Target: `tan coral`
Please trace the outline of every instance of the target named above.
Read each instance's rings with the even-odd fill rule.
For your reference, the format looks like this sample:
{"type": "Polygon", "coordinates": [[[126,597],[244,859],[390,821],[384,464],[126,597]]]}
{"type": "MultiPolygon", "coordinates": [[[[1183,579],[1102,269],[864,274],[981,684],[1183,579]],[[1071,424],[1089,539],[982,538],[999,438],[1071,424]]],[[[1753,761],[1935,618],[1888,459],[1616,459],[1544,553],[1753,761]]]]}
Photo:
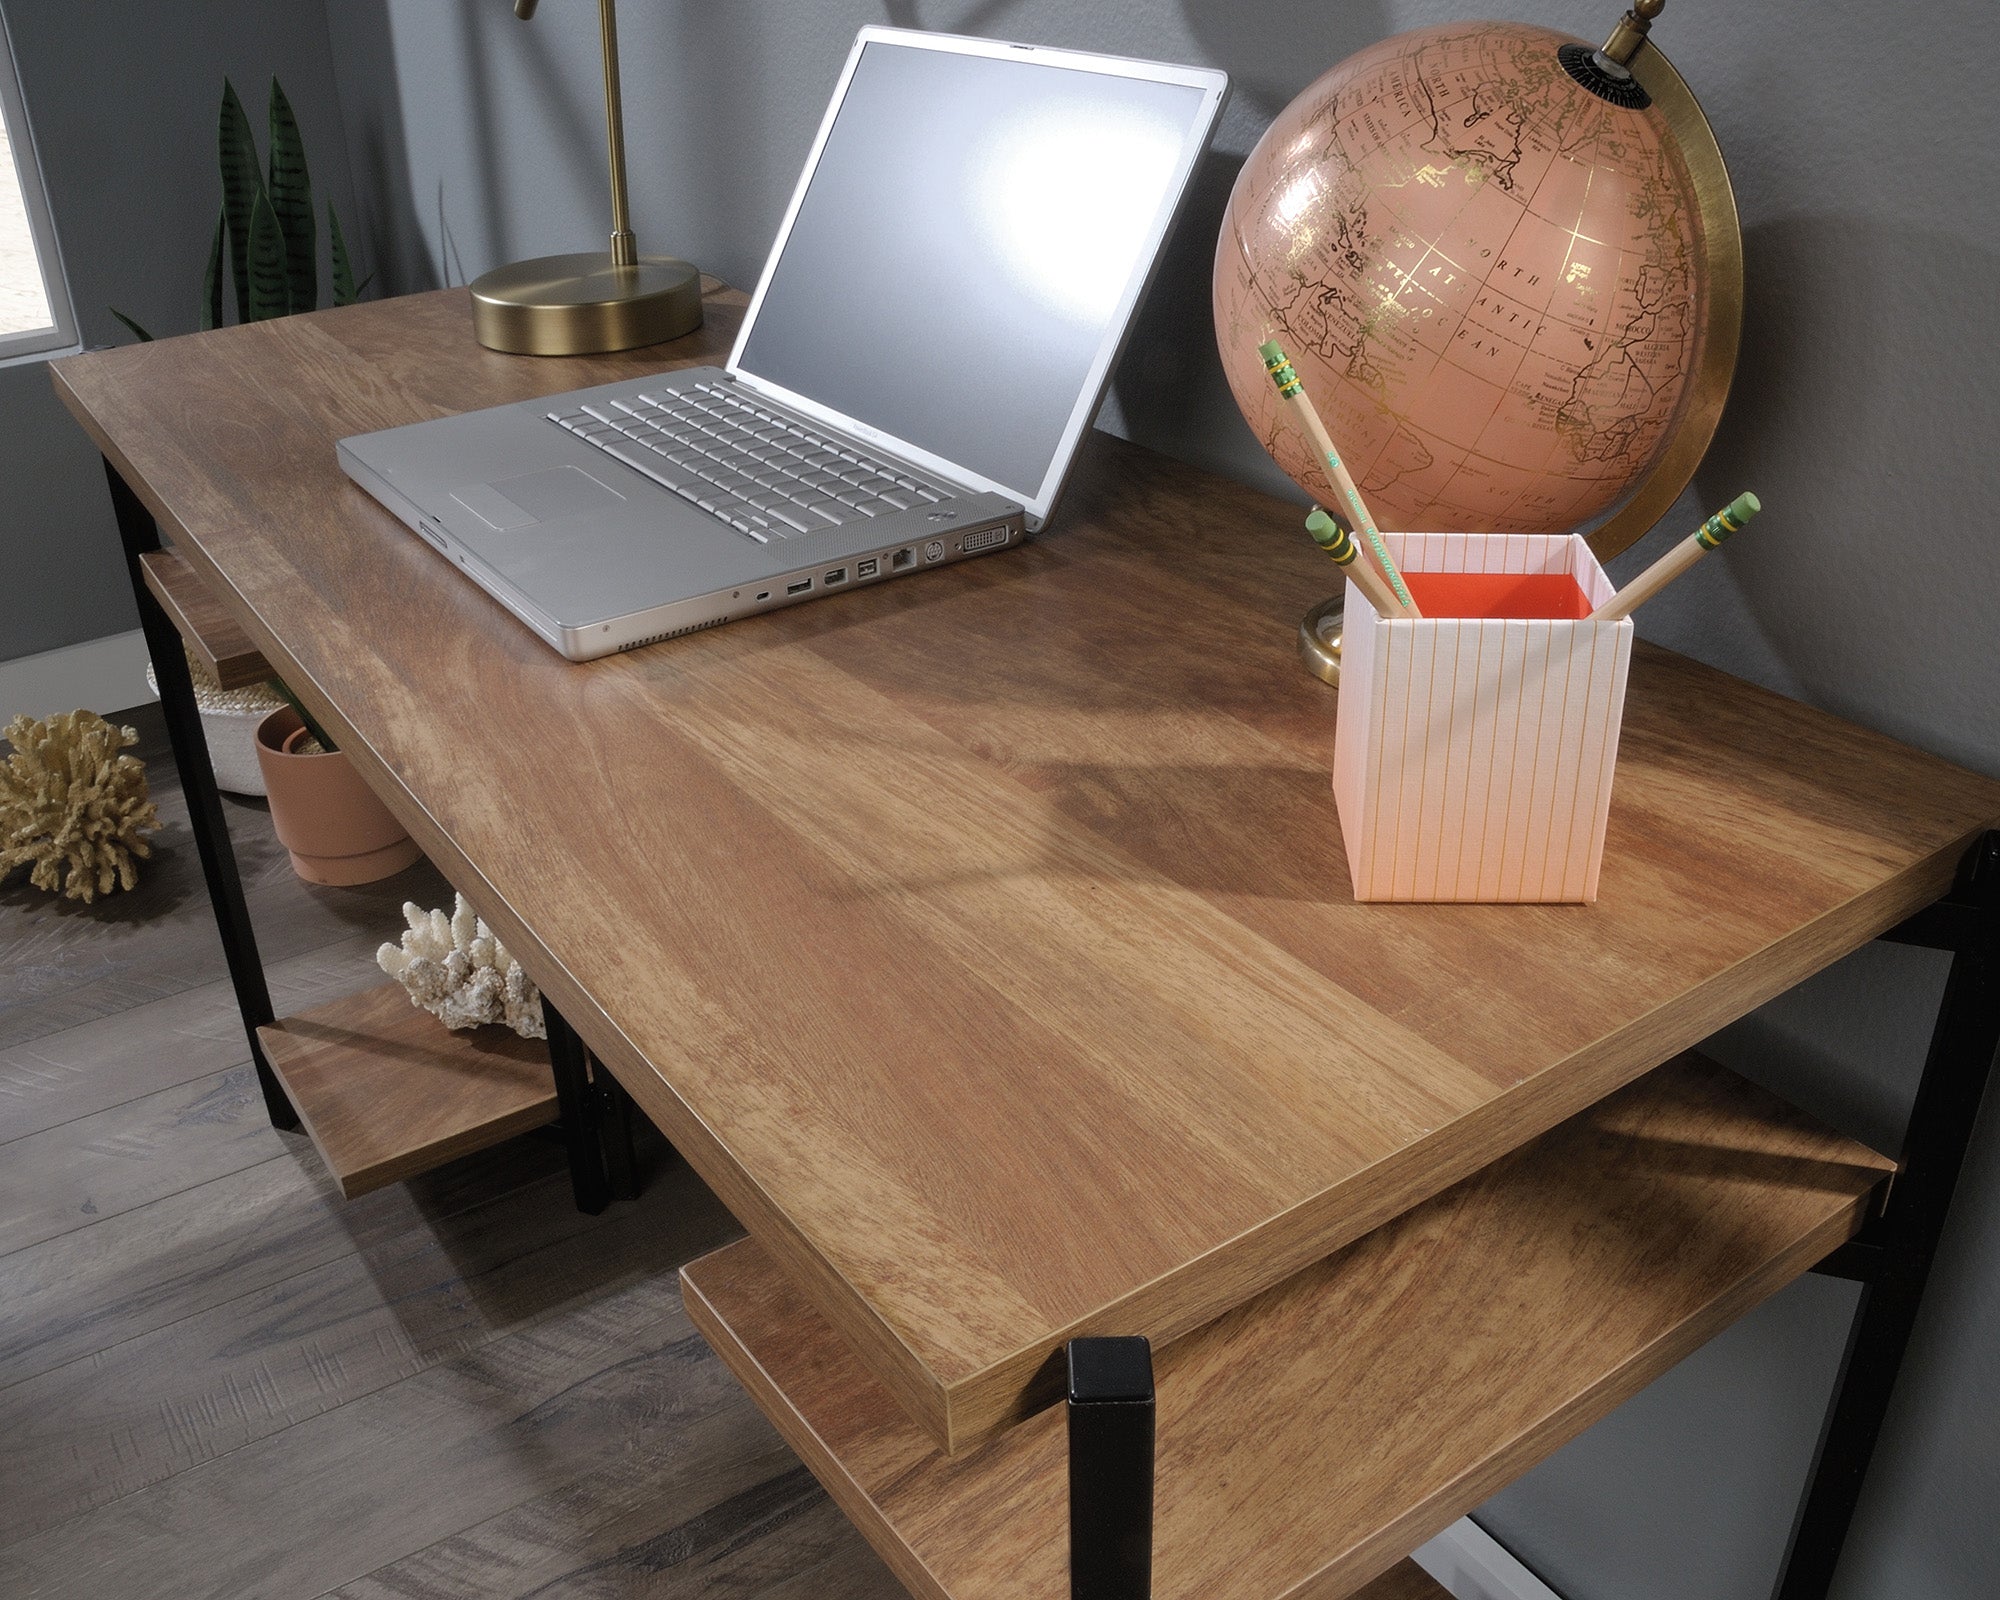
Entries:
{"type": "Polygon", "coordinates": [[[524,1038],[546,1038],[538,990],[461,894],[450,917],[440,908],[426,912],[411,902],[402,907],[408,926],[399,945],[384,943],[377,952],[378,965],[403,985],[415,1005],[433,1013],[451,1030],[467,1030],[487,1023],[505,1025],[524,1038]]]}
{"type": "Polygon", "coordinates": [[[88,902],[117,888],[132,889],[137,881],[136,860],[151,856],[146,834],[161,826],[140,759],[121,753],[138,740],[135,729],[114,726],[92,711],[79,710],[42,720],[17,715],[4,730],[13,752],[0,770],[0,878],[23,864],[31,867],[29,882],[39,889],[88,902]]]}

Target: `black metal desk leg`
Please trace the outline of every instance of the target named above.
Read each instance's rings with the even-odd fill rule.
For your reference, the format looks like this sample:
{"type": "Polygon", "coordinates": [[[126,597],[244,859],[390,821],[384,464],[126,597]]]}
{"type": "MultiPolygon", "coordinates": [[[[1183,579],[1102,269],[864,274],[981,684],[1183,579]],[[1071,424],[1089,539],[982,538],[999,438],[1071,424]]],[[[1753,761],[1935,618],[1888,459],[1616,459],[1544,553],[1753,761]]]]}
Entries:
{"type": "Polygon", "coordinates": [[[1155,1392],[1149,1341],[1143,1338],[1078,1338],[1067,1345],[1071,1600],[1149,1600],[1154,1496],[1155,1392]]]}
{"type": "Polygon", "coordinates": [[[1821,1600],[1828,1594],[1918,1313],[1929,1273],[2000,1044],[2000,833],[1988,833],[1973,852],[1958,885],[1944,901],[1888,936],[1955,951],[1910,1121],[1899,1171],[1882,1214],[1863,1234],[1859,1249],[1836,1254],[1827,1267],[1862,1280],[1862,1298],[1776,1593],[1778,1600],[1821,1600]]]}
{"type": "Polygon", "coordinates": [[[588,1054],[580,1037],[544,995],[542,1004],[564,1140],[568,1153],[575,1202],[579,1210],[592,1216],[604,1212],[612,1197],[601,1130],[599,1099],[590,1080],[588,1054]]]}
{"type": "Polygon", "coordinates": [[[629,1095],[611,1072],[593,1056],[590,1060],[593,1087],[600,1099],[602,1121],[601,1137],[611,1198],[622,1201],[637,1199],[640,1190],[635,1139],[635,1106],[629,1095]]]}
{"type": "Polygon", "coordinates": [[[191,827],[254,1066],[273,1127],[296,1131],[299,1120],[265,1055],[255,1029],[274,1020],[274,1012],[243,893],[200,720],[180,635],[145,583],[138,557],[162,546],[154,518],[107,459],[105,468],[132,587],[152,661],[172,751],[188,808],[191,827]]]}

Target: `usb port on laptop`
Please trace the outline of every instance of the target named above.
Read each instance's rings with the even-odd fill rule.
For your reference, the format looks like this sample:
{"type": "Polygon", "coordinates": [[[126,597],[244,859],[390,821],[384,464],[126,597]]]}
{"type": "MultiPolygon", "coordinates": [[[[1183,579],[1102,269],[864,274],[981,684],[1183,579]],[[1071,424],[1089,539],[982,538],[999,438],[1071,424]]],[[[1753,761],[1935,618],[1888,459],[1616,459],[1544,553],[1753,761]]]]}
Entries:
{"type": "Polygon", "coordinates": [[[827,570],[825,577],[825,583],[830,587],[847,581],[848,570],[844,567],[827,570]]]}
{"type": "Polygon", "coordinates": [[[810,577],[787,585],[787,595],[797,595],[810,591],[813,586],[813,581],[810,577]]]}

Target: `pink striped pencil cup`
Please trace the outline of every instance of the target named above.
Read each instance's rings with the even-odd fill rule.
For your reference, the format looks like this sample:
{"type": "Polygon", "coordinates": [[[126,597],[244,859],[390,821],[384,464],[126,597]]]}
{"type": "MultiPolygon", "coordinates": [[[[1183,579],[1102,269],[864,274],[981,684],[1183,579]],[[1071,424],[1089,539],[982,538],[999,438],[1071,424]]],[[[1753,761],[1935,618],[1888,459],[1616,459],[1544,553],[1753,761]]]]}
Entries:
{"type": "Polygon", "coordinates": [[[1333,783],[1356,900],[1447,902],[1586,902],[1595,901],[1633,637],[1632,621],[1592,622],[1587,613],[1610,598],[1614,589],[1580,535],[1383,534],[1423,617],[1382,619],[1351,580],[1346,593],[1333,783]]]}

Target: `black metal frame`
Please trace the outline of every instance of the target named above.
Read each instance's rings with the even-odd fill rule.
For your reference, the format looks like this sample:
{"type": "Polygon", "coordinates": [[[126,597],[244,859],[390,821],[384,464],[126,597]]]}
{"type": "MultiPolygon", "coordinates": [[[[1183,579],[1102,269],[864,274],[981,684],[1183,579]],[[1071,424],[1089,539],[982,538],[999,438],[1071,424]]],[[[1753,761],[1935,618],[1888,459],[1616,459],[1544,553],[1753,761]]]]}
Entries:
{"type": "Polygon", "coordinates": [[[605,1210],[610,1201],[636,1199],[639,1189],[632,1120],[633,1104],[614,1076],[593,1057],[575,1030],[544,995],[542,1005],[559,1105],[559,1126],[567,1150],[574,1197],[579,1210],[594,1216],[605,1210]]]}
{"type": "Polygon", "coordinates": [[[105,470],[133,593],[154,669],[171,748],[189,810],[191,826],[258,1081],[273,1127],[297,1131],[300,1121],[266,1057],[256,1030],[276,1020],[211,765],[179,631],[145,582],[139,557],[163,547],[155,519],[107,459],[105,470]]]}
{"type": "Polygon", "coordinates": [[[1883,936],[1891,940],[1954,953],[1896,1174],[1880,1214],[1815,1270],[1858,1281],[1862,1294],[1775,1593],[1775,1600],[1821,1600],[1828,1594],[1888,1409],[2000,1045],[2000,832],[1991,832],[1975,846],[1950,894],[1883,936]]]}
{"type": "MultiPolygon", "coordinates": [[[[145,582],[140,556],[163,547],[155,519],[107,457],[104,464],[130,582],[153,665],[172,753],[189,809],[190,823],[252,1060],[273,1127],[296,1132],[302,1124],[263,1049],[256,1029],[276,1019],[220,800],[178,628],[145,582]]],[[[568,1022],[545,999],[544,1008],[563,1136],[577,1205],[588,1214],[601,1213],[610,1201],[637,1198],[638,1184],[632,1101],[610,1072],[594,1059],[568,1022]]]]}
{"type": "Polygon", "coordinates": [[[1141,1337],[1099,1337],[1072,1339],[1066,1349],[1070,1561],[1072,1600],[1149,1600],[1153,1522],[1156,1396],[1149,1341],[1141,1337]]]}
{"type": "MultiPolygon", "coordinates": [[[[2000,831],[1986,833],[1969,853],[1950,893],[1882,936],[1888,940],[1952,952],[1953,958],[1907,1130],[1897,1174],[1879,1212],[1857,1236],[1813,1269],[1861,1283],[1862,1293],[1773,1600],[1826,1600],[1893,1393],[2000,1046],[2000,831]]],[[[1152,1375],[1144,1340],[1073,1340],[1068,1347],[1071,1588],[1073,1600],[1149,1600],[1154,1460],[1152,1375]],[[1121,1377],[1105,1378],[1108,1346],[1127,1346],[1121,1377]],[[1143,1406],[1138,1400],[1138,1360],[1145,1362],[1143,1406]]]]}

